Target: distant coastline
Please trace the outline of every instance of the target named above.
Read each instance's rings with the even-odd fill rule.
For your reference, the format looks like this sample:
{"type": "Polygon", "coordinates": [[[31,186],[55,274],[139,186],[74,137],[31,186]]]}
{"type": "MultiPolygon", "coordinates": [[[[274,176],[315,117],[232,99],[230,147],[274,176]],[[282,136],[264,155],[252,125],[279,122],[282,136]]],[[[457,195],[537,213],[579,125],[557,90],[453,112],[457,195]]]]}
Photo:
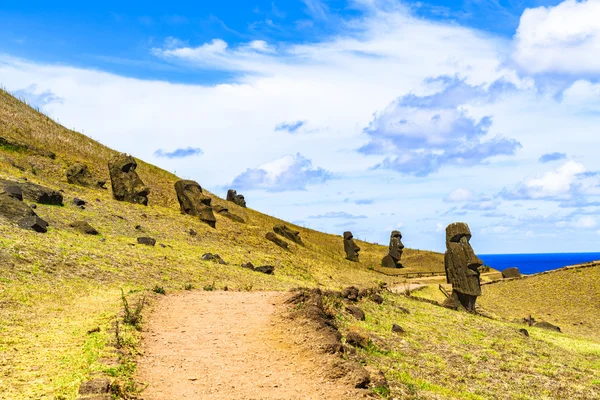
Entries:
{"type": "Polygon", "coordinates": [[[558,269],[567,266],[575,265],[600,260],[600,252],[595,253],[551,253],[529,254],[497,254],[477,255],[483,260],[485,265],[500,271],[509,267],[518,267],[522,274],[531,274],[558,269]]]}

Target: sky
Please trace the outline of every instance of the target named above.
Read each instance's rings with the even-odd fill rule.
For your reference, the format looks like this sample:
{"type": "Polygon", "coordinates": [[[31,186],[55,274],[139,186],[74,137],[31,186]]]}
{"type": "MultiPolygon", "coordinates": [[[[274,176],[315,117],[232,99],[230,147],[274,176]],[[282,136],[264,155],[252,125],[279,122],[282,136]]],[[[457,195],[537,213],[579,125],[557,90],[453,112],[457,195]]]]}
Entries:
{"type": "Polygon", "coordinates": [[[600,1],[487,0],[441,1],[354,0],[224,1],[214,2],[70,2],[1,2],[0,7],[0,86],[37,107],[57,121],[119,151],[126,152],[191,180],[223,198],[230,187],[245,195],[248,206],[299,225],[339,235],[350,229],[356,238],[387,245],[391,229],[400,229],[406,247],[445,251],[445,227],[452,222],[467,222],[471,228],[473,249],[480,254],[600,251],[600,133],[600,1]]]}

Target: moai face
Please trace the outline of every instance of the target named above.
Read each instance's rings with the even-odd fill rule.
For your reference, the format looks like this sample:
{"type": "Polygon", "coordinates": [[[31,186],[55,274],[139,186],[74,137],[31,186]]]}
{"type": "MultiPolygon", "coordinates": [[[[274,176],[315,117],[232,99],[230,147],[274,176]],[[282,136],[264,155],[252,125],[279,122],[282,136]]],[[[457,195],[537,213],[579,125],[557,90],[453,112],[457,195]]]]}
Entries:
{"type": "Polygon", "coordinates": [[[124,154],[119,154],[108,162],[113,194],[116,200],[142,204],[147,206],[148,200],[149,188],[145,186],[136,171],[137,164],[135,160],[132,156],[124,154]]]}
{"type": "Polygon", "coordinates": [[[347,255],[347,259],[351,261],[359,261],[359,254],[360,248],[353,240],[353,236],[351,232],[347,231],[343,234],[344,240],[344,249],[347,255]]]}
{"type": "Polygon", "coordinates": [[[447,249],[444,257],[447,280],[453,287],[453,292],[457,292],[459,301],[468,311],[475,311],[475,305],[476,297],[481,295],[480,278],[480,274],[478,268],[484,263],[475,254],[470,244],[471,233],[467,223],[451,223],[446,229],[446,245],[447,249]]]}
{"type": "Polygon", "coordinates": [[[237,195],[237,204],[241,206],[242,207],[246,207],[246,203],[245,199],[243,195],[237,195]]]}
{"type": "Polygon", "coordinates": [[[402,236],[400,232],[395,230],[396,231],[392,231],[390,238],[389,255],[393,257],[398,263],[402,256],[404,246],[401,240],[402,236]]]}
{"type": "Polygon", "coordinates": [[[216,225],[216,220],[211,205],[211,198],[203,194],[202,189],[197,182],[189,180],[181,180],[175,183],[175,188],[182,213],[199,216],[202,221],[214,228],[216,225]]]}

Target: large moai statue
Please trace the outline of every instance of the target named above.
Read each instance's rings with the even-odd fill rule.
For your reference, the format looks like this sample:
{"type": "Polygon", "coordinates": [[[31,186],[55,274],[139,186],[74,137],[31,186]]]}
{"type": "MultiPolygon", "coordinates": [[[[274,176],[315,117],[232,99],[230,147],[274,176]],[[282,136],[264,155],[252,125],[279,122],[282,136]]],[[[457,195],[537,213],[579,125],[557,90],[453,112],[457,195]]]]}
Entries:
{"type": "Polygon", "coordinates": [[[137,164],[134,158],[128,154],[121,153],[112,158],[108,163],[109,170],[114,198],[119,201],[124,201],[146,205],[148,204],[148,195],[150,191],[144,184],[136,172],[137,164]]]}
{"type": "Polygon", "coordinates": [[[343,235],[344,241],[344,249],[346,253],[346,259],[353,261],[359,261],[359,254],[360,248],[353,240],[353,236],[350,231],[346,231],[343,235]]]}
{"type": "Polygon", "coordinates": [[[244,196],[240,194],[239,196],[236,191],[237,190],[229,189],[227,193],[227,197],[226,200],[229,201],[233,202],[238,205],[245,208],[246,206],[246,202],[244,196]]]}
{"type": "Polygon", "coordinates": [[[180,180],[175,183],[175,188],[182,213],[197,216],[204,222],[215,229],[216,226],[216,220],[211,205],[212,199],[204,194],[203,194],[201,186],[196,182],[191,180],[180,180]]]}
{"type": "Polygon", "coordinates": [[[304,246],[304,244],[300,236],[300,232],[298,231],[293,230],[288,227],[284,225],[277,225],[273,227],[273,231],[279,235],[300,245],[304,246]]]}
{"type": "Polygon", "coordinates": [[[391,268],[402,268],[401,259],[404,247],[404,246],[401,240],[402,235],[398,230],[392,231],[390,236],[389,253],[382,260],[381,266],[391,268]]]}
{"type": "Polygon", "coordinates": [[[475,254],[469,242],[471,238],[471,231],[466,223],[459,222],[448,225],[446,229],[446,250],[444,258],[445,270],[448,283],[452,284],[452,294],[450,300],[458,301],[467,311],[475,312],[475,304],[477,297],[481,295],[480,278],[480,273],[478,268],[484,264],[475,254]]]}

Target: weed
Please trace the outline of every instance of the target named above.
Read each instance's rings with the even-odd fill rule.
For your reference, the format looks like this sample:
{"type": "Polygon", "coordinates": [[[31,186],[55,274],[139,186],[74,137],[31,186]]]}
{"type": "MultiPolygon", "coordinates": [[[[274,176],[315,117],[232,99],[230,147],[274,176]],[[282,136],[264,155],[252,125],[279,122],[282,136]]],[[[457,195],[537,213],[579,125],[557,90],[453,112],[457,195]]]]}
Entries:
{"type": "Polygon", "coordinates": [[[186,283],[184,286],[184,290],[187,290],[188,291],[193,289],[195,287],[190,283],[186,283]]]}
{"type": "Polygon", "coordinates": [[[157,285],[156,284],[152,290],[155,293],[163,295],[166,295],[166,291],[165,290],[162,286],[157,285]]]}
{"type": "Polygon", "coordinates": [[[373,388],[373,392],[379,396],[383,398],[389,398],[389,397],[391,393],[389,387],[385,385],[381,385],[373,388]]]}
{"type": "MultiPolygon", "coordinates": [[[[142,318],[141,314],[144,306],[145,300],[145,295],[139,299],[135,309],[132,310],[129,305],[124,293],[122,289],[121,290],[122,298],[124,310],[123,322],[136,328],[139,329],[142,318]]],[[[118,322],[116,326],[118,332],[118,322]]]]}
{"type": "Polygon", "coordinates": [[[204,291],[213,291],[215,288],[215,283],[214,280],[211,284],[207,285],[206,285],[203,287],[204,291]]]}

